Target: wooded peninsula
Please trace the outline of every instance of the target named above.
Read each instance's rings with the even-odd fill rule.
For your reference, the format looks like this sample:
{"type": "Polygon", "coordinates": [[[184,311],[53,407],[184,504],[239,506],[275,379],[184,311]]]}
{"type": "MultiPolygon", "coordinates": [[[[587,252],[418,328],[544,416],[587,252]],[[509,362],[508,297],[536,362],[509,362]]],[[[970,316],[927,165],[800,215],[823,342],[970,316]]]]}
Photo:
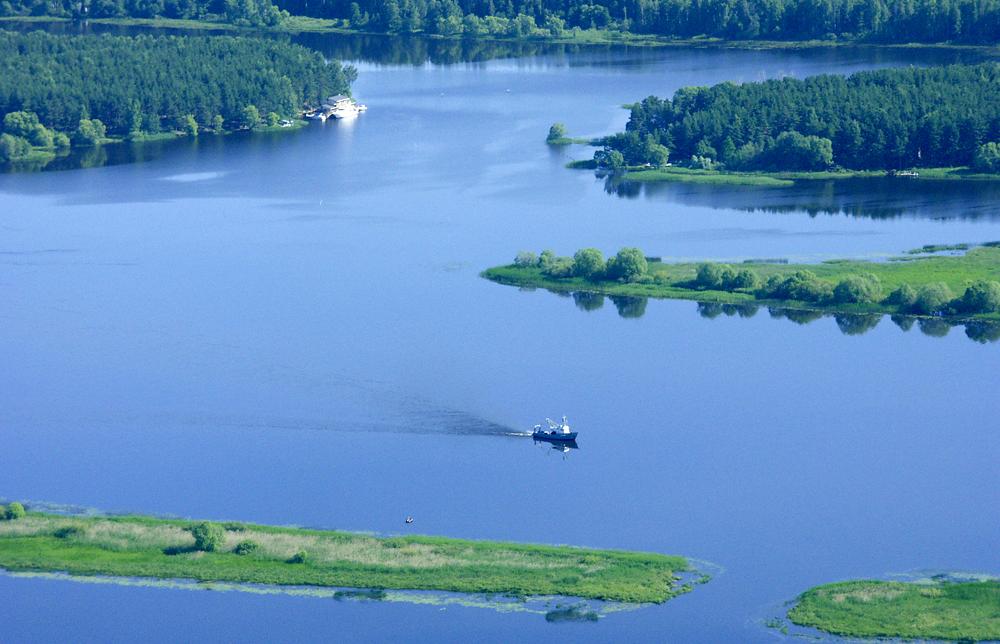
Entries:
{"type": "Polygon", "coordinates": [[[142,516],[74,517],[33,512],[16,502],[0,510],[7,520],[0,520],[0,567],[14,571],[65,571],[71,574],[190,579],[285,585],[449,591],[527,596],[554,595],[637,603],[663,602],[709,579],[703,575],[694,582],[682,582],[681,573],[696,573],[686,558],[652,553],[487,541],[475,541],[426,536],[378,537],[354,533],[249,524],[163,519],[142,516]]]}
{"type": "MultiPolygon", "coordinates": [[[[859,72],[849,76],[819,75],[802,80],[791,78],[738,84],[727,82],[708,87],[689,87],[678,90],[671,99],[649,97],[632,106],[626,131],[594,141],[601,146],[589,166],[637,180],[688,179],[707,181],[714,174],[723,183],[722,171],[739,173],[768,172],[825,173],[830,176],[876,170],[916,175],[906,169],[971,168],[972,172],[1000,176],[1000,63],[924,68],[906,68],[859,72]]],[[[960,178],[962,173],[952,171],[947,178],[960,178]]]]}
{"type": "Polygon", "coordinates": [[[304,47],[267,39],[225,36],[204,37],[150,36],[60,36],[40,32],[20,33],[0,31],[0,118],[4,134],[0,134],[0,162],[21,160],[74,145],[92,145],[123,138],[136,140],[164,134],[251,130],[298,117],[306,106],[319,104],[329,94],[348,94],[357,72],[353,67],[325,61],[319,53],[304,47]]]}

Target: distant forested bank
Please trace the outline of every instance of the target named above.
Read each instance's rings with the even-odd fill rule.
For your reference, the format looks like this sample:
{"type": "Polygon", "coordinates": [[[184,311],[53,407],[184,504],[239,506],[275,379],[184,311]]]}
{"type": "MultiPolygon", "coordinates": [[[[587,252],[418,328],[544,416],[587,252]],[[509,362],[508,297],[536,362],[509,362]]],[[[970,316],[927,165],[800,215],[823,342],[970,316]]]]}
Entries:
{"type": "Polygon", "coordinates": [[[905,168],[970,166],[983,173],[1000,173],[1000,64],[986,63],[978,65],[896,69],[862,72],[847,77],[831,75],[738,84],[726,82],[710,87],[683,87],[670,99],[650,97],[632,106],[625,132],[603,139],[604,148],[595,152],[595,165],[613,171],[640,166],[666,166],[670,162],[702,170],[759,171],[821,171],[840,168],[855,170],[896,170],[905,168]]]}
{"type": "Polygon", "coordinates": [[[4,132],[0,136],[0,162],[28,158],[40,151],[67,147],[71,144],[94,145],[115,137],[139,139],[169,131],[194,135],[207,130],[216,132],[255,128],[299,115],[305,105],[316,105],[328,94],[348,93],[356,74],[355,68],[327,61],[318,53],[301,46],[246,37],[54,36],[42,32],[20,33],[0,32],[0,118],[4,132]]]}
{"type": "Polygon", "coordinates": [[[950,42],[996,44],[1000,35],[1000,0],[828,0],[821,2],[802,0],[569,0],[561,2],[526,0],[271,0],[0,0],[0,16],[51,16],[77,19],[100,18],[161,18],[209,21],[256,27],[279,27],[292,16],[333,20],[338,28],[385,33],[420,33],[461,37],[560,38],[578,33],[629,34],[677,39],[705,37],[729,40],[858,40],[887,43],[931,43],[950,42]]]}

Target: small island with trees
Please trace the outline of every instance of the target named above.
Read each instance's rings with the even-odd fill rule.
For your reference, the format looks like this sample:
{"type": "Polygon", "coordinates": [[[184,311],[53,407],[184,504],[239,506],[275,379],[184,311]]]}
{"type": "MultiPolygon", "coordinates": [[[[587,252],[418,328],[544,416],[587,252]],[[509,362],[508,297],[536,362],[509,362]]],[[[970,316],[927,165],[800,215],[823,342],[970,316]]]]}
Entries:
{"type": "Polygon", "coordinates": [[[357,73],[353,67],[325,61],[320,54],[304,47],[265,39],[225,36],[206,37],[150,36],[58,36],[40,32],[0,32],[0,166],[42,161],[67,152],[71,146],[85,147],[120,141],[142,141],[205,133],[223,133],[295,126],[306,107],[318,105],[331,94],[348,94],[357,73]]]}
{"type": "Polygon", "coordinates": [[[846,313],[878,313],[933,317],[954,320],[1000,320],[1000,241],[979,245],[928,246],[885,261],[832,260],[816,264],[796,264],[749,260],[743,263],[670,263],[646,256],[639,248],[624,248],[606,261],[600,249],[588,248],[577,251],[572,257],[560,257],[549,249],[538,255],[528,251],[519,252],[512,264],[490,268],[481,273],[486,278],[503,284],[545,288],[565,292],[592,292],[610,295],[681,299],[731,304],[753,303],[778,303],[784,308],[846,313]]]}
{"type": "Polygon", "coordinates": [[[17,502],[0,507],[0,567],[12,571],[59,571],[77,575],[170,578],[269,584],[507,594],[514,596],[562,596],[632,603],[662,603],[709,579],[684,558],[653,553],[419,536],[380,537],[346,532],[223,522],[165,519],[143,516],[68,516],[36,512],[17,502]]]}
{"type": "Polygon", "coordinates": [[[941,640],[967,642],[1000,640],[1000,580],[994,578],[970,580],[932,579],[916,582],[864,580],[840,582],[815,587],[802,594],[788,612],[788,619],[794,624],[811,627],[827,633],[854,638],[887,638],[909,640],[941,640]]]}
{"type": "MultiPolygon", "coordinates": [[[[625,131],[592,142],[600,146],[590,161],[574,162],[571,167],[591,168],[632,181],[681,181],[789,186],[795,180],[895,175],[899,177],[931,179],[1000,179],[1000,63],[925,68],[906,68],[859,72],[850,76],[824,75],[737,84],[728,82],[708,87],[688,87],[678,90],[670,100],[651,96],[633,105],[625,131]]],[[[556,124],[550,132],[549,142],[570,143],[563,126],[556,124]]]]}

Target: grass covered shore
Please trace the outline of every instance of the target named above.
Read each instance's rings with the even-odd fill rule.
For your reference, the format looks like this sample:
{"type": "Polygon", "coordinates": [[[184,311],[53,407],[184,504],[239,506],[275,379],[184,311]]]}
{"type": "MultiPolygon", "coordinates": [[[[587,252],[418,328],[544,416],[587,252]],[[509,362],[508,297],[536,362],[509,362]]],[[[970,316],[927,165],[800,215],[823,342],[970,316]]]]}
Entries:
{"type": "MultiPolygon", "coordinates": [[[[797,181],[819,181],[884,177],[888,176],[885,171],[855,170],[806,172],[728,172],[713,170],[704,170],[680,167],[668,167],[664,168],[628,170],[621,177],[627,181],[646,182],[664,182],[671,181],[695,183],[789,187],[797,181]]],[[[982,181],[1000,181],[1000,174],[980,173],[965,167],[952,168],[918,168],[918,176],[900,176],[895,178],[900,182],[913,181],[971,180],[982,181]]]]}
{"type": "Polygon", "coordinates": [[[522,595],[556,595],[636,603],[663,602],[692,588],[680,582],[679,573],[693,571],[686,558],[659,554],[505,542],[475,541],[427,536],[380,537],[344,532],[232,523],[219,524],[138,516],[106,517],[72,517],[30,512],[16,520],[0,521],[0,567],[13,571],[67,572],[71,574],[190,579],[284,585],[425,590],[522,595]],[[204,525],[216,536],[215,548],[204,549],[204,525]]]}
{"type": "Polygon", "coordinates": [[[921,314],[961,320],[970,319],[1000,320],[1000,313],[948,312],[947,307],[973,283],[1000,281],[1000,247],[993,245],[976,247],[954,246],[928,246],[885,261],[849,260],[831,260],[816,264],[801,264],[751,261],[739,264],[714,264],[720,271],[747,272],[754,286],[705,287],[699,280],[699,270],[707,264],[696,262],[665,263],[657,260],[643,261],[643,268],[628,279],[614,278],[600,272],[589,278],[576,275],[574,259],[553,257],[548,267],[537,261],[534,265],[514,264],[489,268],[481,276],[506,285],[547,288],[556,291],[590,292],[614,295],[690,300],[731,304],[751,303],[779,303],[782,307],[845,313],[921,314]],[[845,280],[868,280],[873,275],[879,292],[866,301],[834,302],[837,286],[845,280]],[[916,297],[924,288],[947,293],[936,309],[914,310],[915,301],[895,303],[891,296],[906,285],[916,297]],[[937,255],[931,253],[942,250],[962,252],[958,255],[937,255]],[[783,290],[791,292],[778,297],[772,294],[783,290]]]}
{"type": "MultiPolygon", "coordinates": [[[[676,166],[657,168],[630,168],[616,176],[618,180],[641,183],[678,182],[717,185],[733,185],[775,187],[789,187],[800,181],[819,181],[880,178],[889,176],[885,171],[861,170],[822,171],[812,172],[745,172],[708,170],[676,166]]],[[[958,180],[987,181],[1000,181],[1000,174],[981,173],[965,167],[921,168],[917,170],[919,176],[899,176],[894,178],[903,185],[910,181],[954,181],[958,180]]],[[[592,158],[568,162],[566,168],[593,170],[598,169],[592,158]]],[[[590,145],[594,142],[568,138],[565,143],[584,143],[590,145]]]]}
{"type": "Polygon", "coordinates": [[[788,614],[789,620],[801,626],[808,626],[833,634],[851,637],[874,638],[927,639],[965,641],[1000,640],[1000,580],[985,581],[930,583],[912,583],[862,580],[836,583],[816,587],[803,593],[788,614]]]}

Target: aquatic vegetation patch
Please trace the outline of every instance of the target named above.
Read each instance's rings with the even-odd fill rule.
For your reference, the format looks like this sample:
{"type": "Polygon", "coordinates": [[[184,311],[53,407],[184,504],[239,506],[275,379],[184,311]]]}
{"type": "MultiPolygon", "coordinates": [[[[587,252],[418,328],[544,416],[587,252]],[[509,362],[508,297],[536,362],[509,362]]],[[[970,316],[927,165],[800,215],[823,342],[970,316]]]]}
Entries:
{"type": "Polygon", "coordinates": [[[638,552],[416,536],[386,538],[344,532],[230,523],[222,524],[136,516],[106,517],[73,517],[29,512],[24,518],[0,523],[0,567],[13,571],[64,571],[71,574],[190,579],[201,581],[325,587],[429,590],[531,596],[553,595],[635,603],[662,602],[693,587],[681,583],[683,574],[694,570],[684,557],[638,552]]]}
{"type": "Polygon", "coordinates": [[[795,624],[814,628],[833,634],[854,637],[877,638],[930,639],[970,641],[1000,640],[1000,579],[970,581],[929,581],[921,583],[910,582],[863,580],[834,583],[816,587],[803,593],[788,613],[788,619],[795,624]]]}

